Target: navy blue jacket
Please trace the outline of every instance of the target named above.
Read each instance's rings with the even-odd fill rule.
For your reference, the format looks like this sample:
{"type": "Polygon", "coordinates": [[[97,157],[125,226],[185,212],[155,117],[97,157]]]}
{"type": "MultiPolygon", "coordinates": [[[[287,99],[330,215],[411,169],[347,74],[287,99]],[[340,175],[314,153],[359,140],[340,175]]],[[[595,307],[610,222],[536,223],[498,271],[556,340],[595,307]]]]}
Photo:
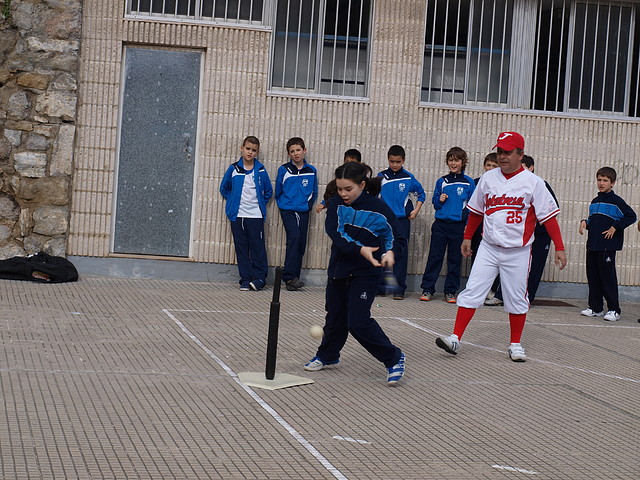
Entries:
{"type": "Polygon", "coordinates": [[[326,232],[332,241],[331,252],[328,269],[329,278],[337,279],[346,278],[350,276],[379,276],[381,272],[381,267],[375,267],[359,253],[362,246],[380,247],[378,251],[374,252],[374,257],[380,260],[382,254],[392,249],[397,259],[402,247],[400,241],[403,235],[399,232],[397,219],[387,204],[381,199],[364,192],[356,200],[349,205],[345,204],[340,196],[335,196],[327,200],[327,211],[325,225],[326,232]]]}
{"type": "Polygon", "coordinates": [[[636,214],[622,198],[617,195],[612,190],[608,192],[599,192],[597,196],[592,201],[589,208],[589,216],[587,220],[587,228],[589,231],[587,241],[587,249],[593,251],[610,251],[614,250],[618,251],[622,249],[624,237],[623,230],[635,222],[637,218],[636,214]],[[617,230],[611,239],[606,239],[602,233],[613,226],[617,230]]]}
{"type": "Polygon", "coordinates": [[[377,175],[382,178],[381,193],[382,199],[390,206],[397,218],[407,218],[413,209],[413,204],[410,199],[409,194],[413,193],[417,195],[417,201],[424,202],[426,198],[425,192],[420,182],[409,172],[403,168],[396,172],[388,168],[377,175]]]}
{"type": "Polygon", "coordinates": [[[456,174],[450,173],[438,179],[435,188],[432,198],[432,202],[435,209],[435,218],[441,220],[448,222],[467,222],[468,210],[465,208],[475,189],[475,184],[473,180],[463,173],[456,174]],[[443,203],[440,202],[440,195],[443,193],[447,194],[449,198],[443,203]]]}
{"type": "Polygon", "coordinates": [[[275,196],[278,207],[282,210],[301,212],[307,212],[311,210],[316,200],[318,193],[318,181],[316,168],[309,164],[305,160],[303,168],[299,170],[292,161],[280,166],[278,170],[275,186],[275,196]]]}
{"type": "MultiPolygon", "coordinates": [[[[536,222],[536,226],[534,232],[535,239],[537,239],[542,236],[549,237],[550,240],[550,237],[546,229],[546,227],[538,222],[536,222]]],[[[544,181],[545,185],[547,189],[551,194],[557,204],[559,205],[557,198],[554,192],[548,182],[544,181]]]]}

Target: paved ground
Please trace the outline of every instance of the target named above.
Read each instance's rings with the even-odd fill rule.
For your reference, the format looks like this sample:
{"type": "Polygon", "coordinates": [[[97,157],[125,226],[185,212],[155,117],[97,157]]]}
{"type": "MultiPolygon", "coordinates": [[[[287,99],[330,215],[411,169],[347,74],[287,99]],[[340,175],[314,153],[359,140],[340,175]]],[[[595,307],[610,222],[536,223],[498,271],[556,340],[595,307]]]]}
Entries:
{"type": "Polygon", "coordinates": [[[356,343],[349,339],[339,366],[316,373],[303,372],[301,365],[313,354],[317,343],[308,336],[308,327],[323,320],[323,290],[317,287],[301,292],[283,292],[277,371],[311,377],[314,384],[272,391],[246,387],[236,378],[239,372],[264,370],[268,314],[272,291],[239,292],[235,285],[85,277],[76,284],[50,285],[0,280],[2,323],[0,365],[0,475],[2,479],[379,479],[640,479],[640,305],[625,303],[622,320],[614,324],[578,316],[583,304],[568,299],[563,306],[534,306],[523,339],[530,360],[520,365],[507,359],[508,324],[501,307],[481,308],[469,328],[458,356],[449,356],[434,345],[435,335],[451,331],[455,307],[439,300],[419,302],[415,294],[402,301],[378,298],[373,312],[393,341],[407,353],[409,372],[395,389],[385,386],[385,371],[356,343]]]}

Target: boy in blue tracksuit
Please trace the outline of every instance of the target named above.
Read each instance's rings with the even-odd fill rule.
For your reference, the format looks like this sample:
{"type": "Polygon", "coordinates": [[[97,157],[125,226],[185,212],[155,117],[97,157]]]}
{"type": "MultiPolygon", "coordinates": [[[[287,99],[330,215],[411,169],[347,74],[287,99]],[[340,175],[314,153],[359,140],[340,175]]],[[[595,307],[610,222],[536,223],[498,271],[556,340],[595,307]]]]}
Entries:
{"type": "MultiPolygon", "coordinates": [[[[410,221],[416,218],[426,198],[425,192],[420,182],[408,171],[404,167],[406,154],[404,148],[399,145],[392,145],[387,153],[389,168],[378,173],[378,177],[382,177],[381,190],[381,197],[393,211],[397,218],[399,227],[405,242],[402,249],[402,254],[396,256],[393,272],[399,284],[399,288],[394,294],[393,299],[398,300],[403,300],[406,289],[406,281],[408,261],[408,241],[410,234],[410,221]],[[415,209],[410,198],[410,194],[417,195],[415,209]]],[[[379,293],[383,293],[384,284],[379,286],[379,293]]]]}
{"type": "Polygon", "coordinates": [[[241,149],[241,158],[236,162],[230,165],[222,179],[220,187],[220,192],[226,201],[225,211],[231,226],[240,277],[240,290],[245,291],[252,290],[256,291],[260,290],[265,286],[268,269],[264,235],[264,222],[266,218],[266,206],[272,195],[273,191],[267,171],[257,158],[259,151],[259,140],[254,136],[249,136],[244,139],[241,149]]]}
{"type": "Polygon", "coordinates": [[[305,159],[307,151],[303,138],[293,137],[287,143],[287,152],[291,161],[280,166],[278,170],[275,186],[275,196],[280,212],[286,234],[286,251],[282,279],[285,283],[288,291],[295,291],[301,289],[304,285],[300,278],[303,257],[306,250],[307,237],[309,221],[309,213],[315,203],[318,192],[318,181],[316,168],[309,164],[305,159]]]}
{"type": "Polygon", "coordinates": [[[599,193],[592,201],[589,208],[589,217],[580,222],[579,231],[581,235],[588,229],[587,246],[586,269],[589,292],[588,298],[589,308],[581,311],[582,315],[592,317],[603,317],[608,321],[619,321],[621,312],[618,295],[618,284],[615,263],[616,252],[622,249],[624,239],[623,230],[635,222],[637,218],[636,214],[624,200],[613,192],[612,188],[615,184],[617,176],[616,171],[610,167],[602,167],[596,173],[597,185],[599,193]],[[604,312],[603,296],[607,303],[608,312],[604,312]]]}
{"type": "Polygon", "coordinates": [[[437,180],[432,198],[432,202],[435,209],[435,220],[432,226],[430,247],[428,259],[422,280],[421,287],[423,292],[420,301],[430,301],[435,291],[435,287],[442,265],[446,250],[447,254],[447,273],[444,289],[444,300],[449,303],[455,303],[457,294],[460,284],[460,275],[462,256],[460,248],[462,243],[468,213],[466,206],[473,193],[475,186],[474,180],[463,173],[469,160],[466,153],[461,147],[453,147],[446,153],[446,162],[451,172],[437,180]]]}

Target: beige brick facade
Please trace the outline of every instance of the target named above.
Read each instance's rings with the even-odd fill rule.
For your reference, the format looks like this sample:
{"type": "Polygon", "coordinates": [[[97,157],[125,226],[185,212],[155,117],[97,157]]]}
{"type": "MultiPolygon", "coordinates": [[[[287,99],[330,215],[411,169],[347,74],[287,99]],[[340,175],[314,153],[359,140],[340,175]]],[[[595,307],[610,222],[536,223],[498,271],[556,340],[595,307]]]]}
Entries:
{"type": "MultiPolygon", "coordinates": [[[[386,151],[391,144],[402,144],[407,151],[407,168],[423,183],[429,199],[411,229],[409,273],[422,273],[427,257],[433,210],[429,201],[436,179],[447,172],[443,155],[454,144],[466,149],[471,160],[467,173],[474,178],[481,173],[483,156],[490,151],[497,133],[508,129],[522,132],[527,142],[526,152],[536,158],[536,172],[551,183],[563,210],[559,218],[570,262],[565,271],[547,267],[542,280],[585,283],[584,246],[586,239],[577,233],[579,220],[587,215],[588,205],[597,192],[594,172],[605,164],[616,168],[619,178],[615,189],[637,212],[640,208],[640,163],[635,155],[640,146],[640,123],[631,120],[590,118],[508,110],[477,110],[466,108],[441,108],[419,105],[423,42],[425,2],[379,0],[374,6],[369,101],[350,101],[317,97],[299,98],[267,93],[271,31],[265,27],[247,28],[125,19],[125,3],[88,0],[84,4],[74,182],[68,251],[69,255],[102,257],[109,256],[114,200],[113,196],[118,147],[118,129],[123,51],[125,44],[202,50],[204,63],[199,117],[191,259],[198,262],[235,263],[232,240],[218,188],[225,169],[237,157],[243,136],[256,134],[262,142],[261,158],[274,181],[278,165],[286,161],[285,143],[290,136],[302,136],[307,143],[309,160],[318,168],[322,192],[347,148],[358,148],[376,172],[386,167],[386,151]]],[[[617,259],[620,284],[640,286],[640,235],[634,226],[626,233],[625,248],[617,259]]],[[[313,213],[305,268],[320,269],[326,267],[328,244],[323,228],[324,214],[313,213]]],[[[284,256],[284,233],[274,201],[270,202],[267,238],[270,265],[281,264],[284,256]]]]}

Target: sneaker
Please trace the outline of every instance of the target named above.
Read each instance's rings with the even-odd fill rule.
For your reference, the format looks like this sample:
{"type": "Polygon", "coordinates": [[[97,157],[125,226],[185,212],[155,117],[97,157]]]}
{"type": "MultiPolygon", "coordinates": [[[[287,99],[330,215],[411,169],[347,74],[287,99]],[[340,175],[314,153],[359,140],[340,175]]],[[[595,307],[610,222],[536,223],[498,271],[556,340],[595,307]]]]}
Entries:
{"type": "Polygon", "coordinates": [[[303,281],[296,277],[292,278],[292,279],[285,281],[286,287],[287,285],[287,290],[293,291],[299,289],[300,289],[305,285],[303,281]]]}
{"type": "Polygon", "coordinates": [[[437,346],[443,349],[448,353],[456,355],[459,348],[459,340],[457,335],[453,334],[447,336],[438,337],[435,341],[437,346]]]}
{"type": "Polygon", "coordinates": [[[511,360],[515,362],[526,362],[526,357],[524,349],[520,343],[512,343],[508,349],[508,353],[511,360]]]}
{"type": "Polygon", "coordinates": [[[620,319],[620,314],[614,311],[608,311],[604,316],[604,320],[609,321],[619,321],[620,319]]]}
{"type": "Polygon", "coordinates": [[[289,291],[297,291],[301,289],[304,284],[304,283],[300,281],[296,278],[289,280],[285,282],[286,290],[289,291]]]}
{"type": "Polygon", "coordinates": [[[260,279],[257,279],[250,282],[249,281],[249,286],[252,291],[258,291],[262,289],[265,285],[265,281],[260,279]]]}
{"type": "Polygon", "coordinates": [[[404,353],[401,353],[401,356],[397,364],[392,367],[388,368],[387,381],[387,386],[392,386],[398,383],[403,376],[405,372],[405,363],[406,357],[404,353]]]}
{"type": "Polygon", "coordinates": [[[420,298],[421,301],[429,301],[432,299],[432,295],[434,295],[430,292],[424,291],[423,292],[420,298]]]}
{"type": "Polygon", "coordinates": [[[242,282],[240,285],[240,291],[249,291],[250,289],[250,287],[249,282],[242,282]]]}
{"type": "Polygon", "coordinates": [[[400,293],[397,293],[393,295],[393,299],[396,300],[403,300],[404,298],[404,294],[400,293]]]}
{"type": "Polygon", "coordinates": [[[327,362],[323,361],[315,355],[308,363],[304,365],[304,369],[308,371],[319,371],[328,366],[338,364],[339,360],[327,362]]]}
{"type": "Polygon", "coordinates": [[[452,293],[445,293],[443,300],[448,303],[456,303],[456,295],[452,293]]]}
{"type": "Polygon", "coordinates": [[[503,301],[498,298],[494,296],[495,297],[485,299],[484,304],[486,306],[499,306],[503,305],[503,301]]]}
{"type": "Polygon", "coordinates": [[[603,311],[599,312],[596,312],[591,309],[592,308],[588,308],[581,311],[581,315],[589,317],[601,317],[605,314],[604,313],[603,311]]]}

